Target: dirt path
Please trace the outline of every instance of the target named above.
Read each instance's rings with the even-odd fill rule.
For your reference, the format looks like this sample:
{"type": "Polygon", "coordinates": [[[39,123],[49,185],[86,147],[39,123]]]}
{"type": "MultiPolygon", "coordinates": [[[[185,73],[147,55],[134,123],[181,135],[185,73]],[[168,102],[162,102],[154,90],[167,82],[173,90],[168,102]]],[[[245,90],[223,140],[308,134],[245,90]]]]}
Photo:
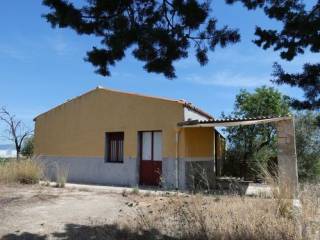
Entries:
{"type": "Polygon", "coordinates": [[[83,226],[95,223],[111,224],[128,214],[132,214],[132,206],[130,197],[124,196],[120,194],[91,191],[75,189],[62,189],[40,186],[0,186],[0,239],[51,239],[53,233],[60,233],[65,231],[66,226],[83,226]]]}

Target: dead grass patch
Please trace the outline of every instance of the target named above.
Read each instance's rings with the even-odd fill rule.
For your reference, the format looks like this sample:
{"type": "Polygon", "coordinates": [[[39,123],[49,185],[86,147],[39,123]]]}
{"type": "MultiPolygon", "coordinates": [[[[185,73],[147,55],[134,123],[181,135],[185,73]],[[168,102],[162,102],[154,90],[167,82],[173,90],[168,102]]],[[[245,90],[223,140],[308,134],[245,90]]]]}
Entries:
{"type": "Polygon", "coordinates": [[[67,167],[61,166],[57,164],[56,167],[56,187],[60,188],[64,188],[66,183],[67,183],[67,182],[69,171],[67,167]]]}
{"type": "Polygon", "coordinates": [[[30,159],[25,159],[27,160],[22,160],[18,161],[14,160],[7,161],[0,164],[0,183],[6,183],[4,184],[13,183],[34,184],[39,182],[43,175],[43,167],[39,163],[35,161],[30,159]]]}
{"type": "Polygon", "coordinates": [[[163,234],[163,236],[170,236],[179,239],[262,239],[298,239],[296,231],[296,223],[291,219],[283,217],[277,216],[277,209],[276,202],[271,199],[245,198],[233,196],[216,198],[217,197],[207,197],[200,195],[195,195],[187,197],[175,196],[170,196],[153,208],[147,206],[137,208],[137,217],[129,224],[134,226],[137,231],[148,231],[155,229],[163,234]]]}
{"type": "Polygon", "coordinates": [[[157,239],[180,239],[211,240],[215,239],[238,240],[242,239],[263,240],[280,239],[287,240],[291,239],[295,240],[302,239],[318,239],[320,231],[320,185],[305,184],[302,188],[299,195],[301,203],[301,215],[294,214],[292,200],[288,200],[288,193],[275,192],[272,198],[233,196],[219,196],[198,194],[194,195],[172,195],[164,197],[150,197],[138,196],[132,198],[133,202],[139,201],[139,205],[132,204],[136,211],[136,216],[131,219],[125,226],[133,231],[142,234],[145,232],[155,231],[159,233],[157,239]]]}
{"type": "Polygon", "coordinates": [[[320,239],[320,184],[302,184],[301,187],[300,193],[300,197],[302,208],[301,224],[302,226],[302,236],[311,236],[310,239],[320,239]]]}

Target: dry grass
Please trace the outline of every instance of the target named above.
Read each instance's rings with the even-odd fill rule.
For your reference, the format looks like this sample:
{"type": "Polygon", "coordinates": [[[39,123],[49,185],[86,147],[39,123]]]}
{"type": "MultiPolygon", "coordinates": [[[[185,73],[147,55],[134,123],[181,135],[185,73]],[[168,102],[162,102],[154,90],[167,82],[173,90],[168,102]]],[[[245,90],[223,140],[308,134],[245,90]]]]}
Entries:
{"type": "Polygon", "coordinates": [[[283,174],[280,180],[278,167],[275,165],[268,168],[260,167],[261,177],[271,188],[272,197],[276,204],[277,208],[276,212],[278,216],[289,218],[294,218],[296,214],[292,198],[295,198],[296,196],[295,190],[291,188],[292,184],[290,178],[283,174]]]}
{"type": "Polygon", "coordinates": [[[293,218],[291,214],[283,214],[279,209],[279,201],[275,198],[255,198],[235,196],[205,196],[200,194],[188,196],[176,196],[164,197],[156,204],[141,206],[137,209],[137,216],[128,225],[133,229],[132,232],[157,232],[161,233],[158,239],[195,239],[203,240],[224,239],[228,240],[253,239],[259,239],[263,240],[268,239],[318,239],[320,227],[320,185],[307,185],[301,193],[302,214],[293,218]]]}
{"type": "Polygon", "coordinates": [[[255,198],[236,196],[214,196],[200,194],[185,196],[178,195],[164,198],[159,203],[152,206],[142,206],[137,209],[137,217],[132,220],[127,227],[131,226],[134,232],[158,232],[158,239],[187,239],[203,240],[224,239],[229,240],[252,239],[266,240],[277,239],[289,240],[290,239],[319,239],[320,235],[320,185],[305,184],[299,193],[299,198],[301,202],[301,209],[297,209],[293,204],[292,195],[292,191],[283,185],[280,187],[277,176],[269,175],[268,181],[271,185],[273,196],[270,198],[259,197],[255,198]]]}
{"type": "Polygon", "coordinates": [[[299,197],[301,201],[302,207],[301,225],[302,231],[302,236],[311,236],[314,238],[312,239],[317,239],[316,236],[320,239],[320,184],[303,184],[305,185],[301,185],[301,189],[299,195],[299,197]]]}
{"type": "Polygon", "coordinates": [[[67,183],[68,175],[69,172],[67,167],[61,166],[57,164],[56,167],[56,187],[63,188],[64,188],[66,183],[67,183]]]}
{"type": "MultiPolygon", "coordinates": [[[[277,176],[266,173],[265,178],[271,187],[273,194],[271,198],[258,197],[256,198],[233,195],[225,196],[197,194],[193,195],[172,194],[164,196],[157,196],[138,194],[137,188],[130,192],[123,191],[122,196],[131,198],[135,203],[128,203],[127,206],[136,211],[118,222],[113,226],[108,225],[92,226],[85,226],[82,230],[90,233],[90,237],[80,237],[79,228],[75,229],[77,239],[167,239],[176,240],[180,239],[193,240],[212,240],[216,239],[231,240],[259,240],[284,239],[282,240],[319,239],[320,223],[320,185],[303,184],[298,195],[301,202],[301,214],[296,213],[291,199],[292,194],[291,190],[285,187],[280,187],[277,176]]],[[[42,167],[31,160],[17,162],[15,161],[5,163],[0,165],[0,182],[16,182],[33,183],[38,181],[42,174],[42,167]]],[[[58,168],[57,182],[61,184],[66,183],[68,172],[65,168],[58,168]]]]}
{"type": "Polygon", "coordinates": [[[261,239],[299,239],[296,226],[296,222],[292,219],[278,216],[276,202],[272,199],[244,198],[236,196],[210,197],[199,195],[195,195],[187,197],[176,196],[167,198],[153,210],[148,207],[138,209],[138,216],[129,224],[134,226],[135,230],[141,232],[154,230],[161,232],[162,236],[168,236],[177,239],[261,239]]]}
{"type": "Polygon", "coordinates": [[[320,184],[300,184],[300,188],[296,194],[293,189],[289,187],[293,185],[290,183],[290,178],[284,175],[280,178],[277,167],[272,167],[271,172],[266,170],[262,168],[263,177],[268,184],[272,190],[272,198],[275,203],[276,209],[276,216],[280,216],[289,219],[295,220],[297,227],[296,227],[299,232],[301,238],[306,239],[316,239],[316,235],[320,240],[320,184]],[[300,202],[297,201],[295,205],[291,197],[296,197],[300,202]]]}
{"type": "Polygon", "coordinates": [[[33,184],[38,183],[41,178],[43,175],[43,169],[41,165],[37,162],[33,160],[29,159],[25,159],[27,160],[22,160],[18,161],[14,160],[7,161],[0,164],[0,183],[14,183],[33,184]]]}
{"type": "Polygon", "coordinates": [[[320,185],[308,184],[302,186],[299,192],[300,208],[295,205],[292,198],[295,196],[294,189],[290,188],[289,180],[282,176],[280,182],[280,178],[276,173],[279,171],[276,168],[267,170],[262,169],[262,176],[271,188],[272,192],[272,196],[267,197],[261,196],[256,198],[233,195],[218,196],[201,194],[191,195],[177,195],[165,197],[161,197],[160,200],[147,205],[139,204],[136,216],[125,227],[132,232],[139,233],[142,237],[146,232],[156,234],[155,239],[163,239],[212,240],[216,239],[233,240],[248,239],[253,240],[257,239],[262,240],[281,239],[285,240],[316,239],[320,239],[320,185]]]}

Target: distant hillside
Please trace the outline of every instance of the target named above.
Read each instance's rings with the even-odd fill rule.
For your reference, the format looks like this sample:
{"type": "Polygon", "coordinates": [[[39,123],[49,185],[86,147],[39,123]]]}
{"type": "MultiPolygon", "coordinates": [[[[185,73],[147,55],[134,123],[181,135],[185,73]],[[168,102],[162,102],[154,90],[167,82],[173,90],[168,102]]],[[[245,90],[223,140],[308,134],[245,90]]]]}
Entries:
{"type": "Polygon", "coordinates": [[[0,144],[0,158],[8,158],[15,157],[16,155],[16,151],[14,145],[10,144],[0,144]]]}

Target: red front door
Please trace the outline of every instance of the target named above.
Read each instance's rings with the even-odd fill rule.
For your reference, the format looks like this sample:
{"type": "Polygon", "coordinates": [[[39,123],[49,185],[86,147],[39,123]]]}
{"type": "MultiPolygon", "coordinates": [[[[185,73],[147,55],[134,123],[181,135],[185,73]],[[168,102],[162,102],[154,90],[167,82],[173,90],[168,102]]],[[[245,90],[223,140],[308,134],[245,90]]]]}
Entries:
{"type": "Polygon", "coordinates": [[[162,132],[158,131],[144,131],[146,132],[141,132],[140,137],[141,154],[140,171],[140,184],[143,185],[159,186],[162,172],[162,132]]]}

